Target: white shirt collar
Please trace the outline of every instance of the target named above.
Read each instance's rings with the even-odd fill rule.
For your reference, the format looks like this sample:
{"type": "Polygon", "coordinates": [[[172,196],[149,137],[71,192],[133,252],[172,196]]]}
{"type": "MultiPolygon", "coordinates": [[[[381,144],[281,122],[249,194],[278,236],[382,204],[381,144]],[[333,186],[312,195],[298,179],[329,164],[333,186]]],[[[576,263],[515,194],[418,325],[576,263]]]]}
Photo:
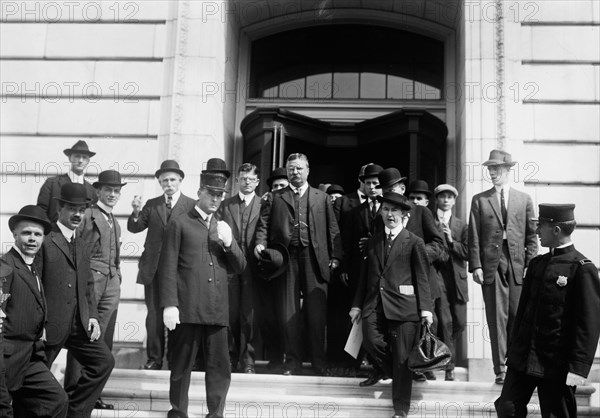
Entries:
{"type": "Polygon", "coordinates": [[[567,243],[566,243],[562,245],[555,247],[555,249],[558,249],[565,248],[574,244],[573,243],[572,241],[567,243]]]}
{"type": "Polygon", "coordinates": [[[212,214],[208,214],[206,213],[196,205],[195,208],[195,210],[199,213],[203,220],[204,220],[208,223],[210,223],[211,218],[212,214]]]}
{"type": "Polygon", "coordinates": [[[383,228],[385,229],[386,238],[391,232],[392,236],[392,239],[395,239],[402,230],[405,227],[401,224],[403,223],[401,223],[393,229],[390,230],[388,227],[383,228]]]}
{"type": "Polygon", "coordinates": [[[444,224],[448,224],[450,220],[451,216],[451,210],[445,211],[442,210],[438,208],[437,211],[437,215],[439,220],[441,220],[444,224]]]}
{"type": "Polygon", "coordinates": [[[23,254],[21,250],[14,244],[13,244],[12,248],[14,248],[21,257],[25,264],[30,265],[33,263],[35,257],[33,257],[23,254]]]}
{"type": "Polygon", "coordinates": [[[67,241],[67,242],[71,242],[72,239],[75,233],[75,230],[73,230],[64,225],[59,221],[58,220],[57,224],[63,235],[67,241]]]}
{"type": "Polygon", "coordinates": [[[250,203],[256,194],[254,191],[252,193],[245,195],[240,192],[239,191],[238,195],[240,199],[245,201],[247,206],[250,203]]]}
{"type": "Polygon", "coordinates": [[[99,200],[96,203],[98,207],[105,211],[108,215],[109,214],[112,212],[113,208],[105,204],[99,200]]]}
{"type": "Polygon", "coordinates": [[[83,173],[82,175],[78,175],[71,170],[69,170],[68,175],[71,181],[74,183],[84,184],[85,179],[83,173]]]}
{"type": "MultiPolygon", "coordinates": [[[[178,191],[173,194],[172,196],[171,207],[174,207],[176,204],[178,200],[181,195],[181,191],[178,190],[178,191]]],[[[164,195],[165,203],[167,202],[167,197],[168,197],[165,193],[164,195]]]]}
{"type": "Polygon", "coordinates": [[[505,200],[507,197],[510,189],[510,185],[508,184],[504,184],[506,185],[498,186],[494,185],[494,187],[499,196],[500,194],[500,190],[502,189],[504,190],[505,200]]]}
{"type": "Polygon", "coordinates": [[[300,196],[303,196],[307,189],[308,189],[309,185],[308,183],[304,183],[303,185],[297,188],[297,187],[290,185],[290,188],[291,186],[293,192],[295,193],[295,190],[298,189],[300,193],[299,192],[300,196]]]}

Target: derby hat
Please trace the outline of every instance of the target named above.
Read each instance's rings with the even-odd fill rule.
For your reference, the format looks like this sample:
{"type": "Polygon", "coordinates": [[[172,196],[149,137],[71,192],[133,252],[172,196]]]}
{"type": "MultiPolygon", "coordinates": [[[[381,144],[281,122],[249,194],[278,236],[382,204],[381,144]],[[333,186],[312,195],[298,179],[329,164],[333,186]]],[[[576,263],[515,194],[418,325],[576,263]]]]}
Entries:
{"type": "Polygon", "coordinates": [[[504,165],[513,166],[517,162],[512,160],[512,156],[508,152],[501,150],[495,149],[490,152],[489,159],[483,163],[483,166],[487,166],[504,165]]]}
{"type": "Polygon", "coordinates": [[[362,166],[361,167],[359,171],[359,178],[364,175],[366,167],[370,165],[372,165],[375,163],[369,163],[367,164],[366,164],[362,166]]]}
{"type": "Polygon", "coordinates": [[[453,186],[449,184],[439,184],[434,190],[434,195],[436,196],[441,193],[447,191],[448,191],[454,194],[455,198],[458,196],[458,192],[456,188],[453,186]]]}
{"type": "Polygon", "coordinates": [[[273,243],[270,247],[265,249],[260,253],[260,257],[257,264],[259,272],[265,280],[270,280],[281,275],[286,270],[289,259],[289,254],[287,249],[283,244],[277,243],[273,243]]]}
{"type": "Polygon", "coordinates": [[[403,210],[411,210],[411,206],[407,197],[401,194],[394,192],[386,192],[382,194],[384,195],[377,196],[377,200],[381,203],[389,203],[395,206],[399,207],[403,210]]]}
{"type": "Polygon", "coordinates": [[[382,166],[375,164],[371,163],[367,165],[366,164],[363,174],[359,176],[360,181],[364,181],[366,178],[371,177],[378,177],[381,172],[383,171],[383,167],[380,167],[382,166]]]}
{"type": "Polygon", "coordinates": [[[42,225],[44,230],[44,234],[46,235],[50,232],[51,228],[51,223],[48,218],[45,211],[38,206],[34,205],[26,205],[19,211],[17,215],[13,215],[8,221],[10,230],[13,232],[19,222],[25,220],[33,221],[42,225]]]}
{"type": "Polygon", "coordinates": [[[210,190],[221,192],[225,192],[226,190],[227,177],[221,173],[202,172],[200,176],[200,186],[206,188],[210,190]]]}
{"type": "Polygon", "coordinates": [[[88,198],[85,186],[81,184],[77,183],[67,183],[62,185],[60,193],[60,197],[54,197],[54,199],[58,200],[65,203],[76,205],[89,205],[93,199],[88,198]]]}
{"type": "Polygon", "coordinates": [[[206,164],[206,168],[202,172],[203,174],[208,173],[219,173],[225,175],[228,179],[232,173],[227,169],[225,161],[219,158],[210,158],[206,164]]]}
{"type": "Polygon", "coordinates": [[[96,153],[89,150],[88,144],[84,141],[83,140],[79,140],[70,148],[63,150],[64,154],[70,157],[71,154],[76,153],[84,154],[88,156],[89,157],[93,157],[96,153]]]}
{"type": "Polygon", "coordinates": [[[398,169],[391,167],[393,168],[387,168],[380,172],[378,176],[379,182],[380,184],[375,188],[385,188],[390,187],[396,184],[401,182],[405,182],[407,178],[401,175],[398,169]]]}
{"type": "Polygon", "coordinates": [[[155,172],[155,177],[158,178],[162,173],[169,172],[173,172],[179,174],[183,180],[185,175],[183,171],[181,170],[177,161],[173,160],[166,160],[161,163],[160,169],[155,172]]]}
{"type": "Polygon", "coordinates": [[[326,193],[330,195],[336,193],[343,195],[345,194],[343,187],[337,184],[332,184],[327,188],[326,193]]]}
{"type": "Polygon", "coordinates": [[[108,186],[121,187],[128,183],[121,183],[121,176],[119,172],[114,170],[107,170],[100,173],[97,181],[92,184],[94,188],[98,188],[104,185],[108,186]]]}
{"type": "Polygon", "coordinates": [[[575,220],[574,213],[575,204],[552,204],[544,203],[538,205],[539,209],[539,218],[532,218],[533,221],[536,221],[552,223],[573,221],[575,220]]]}
{"type": "Polygon", "coordinates": [[[429,196],[431,195],[431,191],[429,190],[429,186],[427,182],[423,180],[415,180],[410,183],[408,190],[408,194],[413,193],[423,193],[429,196]]]}
{"type": "Polygon", "coordinates": [[[268,183],[269,188],[271,188],[274,181],[278,179],[288,179],[287,174],[286,168],[284,167],[279,167],[277,168],[276,168],[272,171],[270,176],[267,180],[267,185],[268,183]]]}

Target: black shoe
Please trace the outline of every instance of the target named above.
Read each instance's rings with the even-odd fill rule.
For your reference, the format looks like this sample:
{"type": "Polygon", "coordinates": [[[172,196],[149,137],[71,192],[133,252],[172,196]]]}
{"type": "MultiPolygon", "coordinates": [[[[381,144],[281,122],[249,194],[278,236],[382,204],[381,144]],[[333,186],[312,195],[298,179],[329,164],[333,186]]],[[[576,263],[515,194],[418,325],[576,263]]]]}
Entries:
{"type": "Polygon", "coordinates": [[[454,381],[455,379],[455,374],[454,370],[446,370],[445,373],[445,381],[454,381]]]}
{"type": "Polygon", "coordinates": [[[364,387],[371,386],[377,383],[382,379],[386,378],[383,373],[375,371],[371,373],[367,379],[359,383],[359,387],[364,387]]]}
{"type": "Polygon", "coordinates": [[[255,374],[255,369],[254,365],[246,365],[244,369],[244,373],[249,374],[255,374]]]}
{"type": "Polygon", "coordinates": [[[100,398],[98,398],[95,403],[94,409],[100,409],[109,410],[113,410],[115,405],[106,403],[100,398]]]}
{"type": "Polygon", "coordinates": [[[435,375],[432,371],[427,371],[429,372],[425,372],[424,374],[427,380],[436,380],[436,376],[435,375]]]}
{"type": "Polygon", "coordinates": [[[422,373],[417,372],[413,372],[413,376],[412,377],[414,381],[420,382],[424,382],[427,380],[426,376],[422,373]]]}
{"type": "Polygon", "coordinates": [[[147,370],[161,370],[162,366],[162,364],[160,364],[153,360],[148,360],[146,364],[142,366],[142,369],[147,370]]]}

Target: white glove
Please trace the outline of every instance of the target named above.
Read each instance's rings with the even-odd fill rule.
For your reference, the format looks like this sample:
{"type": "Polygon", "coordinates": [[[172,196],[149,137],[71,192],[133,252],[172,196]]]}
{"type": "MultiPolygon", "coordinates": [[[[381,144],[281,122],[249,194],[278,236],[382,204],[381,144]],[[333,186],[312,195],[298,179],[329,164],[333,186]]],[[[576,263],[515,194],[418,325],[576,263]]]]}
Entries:
{"type": "Polygon", "coordinates": [[[221,239],[225,247],[230,247],[232,242],[232,232],[230,227],[226,222],[222,221],[218,221],[217,226],[218,238],[221,239]]]}
{"type": "Polygon", "coordinates": [[[174,306],[165,307],[163,311],[163,321],[165,325],[170,331],[174,330],[177,324],[180,324],[178,307],[174,306]]]}
{"type": "Polygon", "coordinates": [[[565,384],[568,386],[581,386],[585,384],[587,379],[583,377],[571,372],[568,372],[565,384]]]}

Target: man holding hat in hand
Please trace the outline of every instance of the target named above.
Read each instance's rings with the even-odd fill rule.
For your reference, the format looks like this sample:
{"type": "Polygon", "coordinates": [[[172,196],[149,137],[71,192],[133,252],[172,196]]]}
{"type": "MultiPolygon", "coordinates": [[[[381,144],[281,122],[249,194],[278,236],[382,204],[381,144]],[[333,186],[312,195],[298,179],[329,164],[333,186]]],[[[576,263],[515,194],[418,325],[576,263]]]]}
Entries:
{"type": "Polygon", "coordinates": [[[48,178],[41,187],[37,201],[37,205],[44,209],[51,222],[57,221],[58,215],[58,202],[55,198],[60,197],[61,186],[68,183],[78,183],[85,186],[87,197],[96,202],[97,198],[94,188],[84,177],[84,171],[91,159],[96,153],[89,150],[87,143],[83,140],[79,140],[70,148],[65,149],[63,152],[69,158],[70,168],[68,173],[48,178]]]}
{"type": "Polygon", "coordinates": [[[165,332],[160,310],[158,284],[156,277],[160,255],[163,245],[163,236],[169,221],[176,219],[190,211],[195,205],[195,200],[184,195],[179,191],[184,174],[175,160],[166,160],[161,163],[160,169],[154,173],[164,193],[158,197],[148,200],[142,209],[140,196],[135,196],[132,203],[133,211],[128,220],[127,227],[129,232],[138,233],[148,229],[144,245],[144,250],[139,261],[139,269],[136,283],[144,285],[144,295],[147,312],[145,324],[147,335],[146,347],[147,353],[147,362],[142,367],[147,370],[161,370],[165,349],[165,332]]]}
{"type": "Polygon", "coordinates": [[[41,274],[48,307],[46,331],[46,352],[48,368],[52,365],[62,348],[67,348],[83,368],[81,375],[74,386],[67,389],[69,400],[68,417],[89,417],[114,366],[114,359],[106,343],[100,339],[101,333],[94,288],[94,280],[90,266],[90,256],[77,228],[82,222],[90,202],[83,185],[75,183],[68,183],[62,186],[59,201],[59,215],[42,247],[42,267],[41,274]]]}
{"type": "Polygon", "coordinates": [[[532,199],[529,195],[510,187],[511,167],[516,164],[509,153],[502,150],[491,150],[489,159],[482,164],[487,167],[493,185],[491,189],[475,195],[472,199],[468,230],[469,252],[469,269],[473,274],[474,281],[482,286],[482,290],[491,346],[493,366],[496,384],[503,384],[505,377],[505,359],[523,282],[524,273],[529,262],[537,253],[537,242],[533,220],[534,212],[532,199]]]}
{"type": "Polygon", "coordinates": [[[406,417],[409,411],[412,388],[412,375],[407,366],[409,354],[419,337],[421,323],[431,325],[433,321],[433,306],[431,302],[428,274],[429,265],[423,240],[407,230],[403,225],[403,220],[411,209],[408,199],[403,195],[393,192],[386,192],[377,199],[381,202],[381,217],[385,226],[367,240],[365,264],[362,269],[357,289],[349,315],[354,323],[362,322],[364,339],[363,346],[375,362],[377,367],[389,376],[393,376],[392,395],[395,417],[406,417]]]}
{"type": "Polygon", "coordinates": [[[533,258],[528,267],[515,319],[511,343],[508,350],[507,363],[508,368],[501,396],[494,402],[499,418],[527,416],[527,405],[536,387],[540,402],[541,416],[546,417],[577,417],[577,406],[575,396],[576,386],[584,385],[594,359],[600,334],[600,283],[597,267],[574,247],[571,237],[576,225],[574,214],[575,204],[539,204],[539,216],[536,231],[542,246],[551,249],[548,253],[533,258]]]}
{"type": "MultiPolygon", "coordinates": [[[[87,209],[79,230],[91,257],[90,264],[95,285],[95,294],[102,337],[108,348],[112,350],[114,333],[120,294],[121,275],[120,270],[120,253],[121,231],[120,227],[112,212],[120,198],[122,186],[127,184],[122,182],[120,173],[114,170],[109,170],[99,173],[98,181],[93,184],[97,194],[98,201],[87,209]]],[[[67,391],[75,385],[81,373],[80,367],[72,355],[68,355],[65,373],[65,387],[67,391]]],[[[94,409],[113,409],[113,405],[105,403],[99,398],[94,409]]]]}
{"type": "Polygon", "coordinates": [[[46,300],[41,282],[34,262],[46,235],[50,232],[51,226],[44,210],[37,206],[29,205],[22,208],[17,215],[12,216],[9,220],[9,227],[13,234],[15,241],[13,246],[2,258],[2,274],[0,279],[1,295],[8,301],[0,304],[0,314],[6,314],[6,318],[0,326],[3,340],[0,352],[6,368],[5,377],[6,387],[1,389],[0,416],[5,417],[66,417],[68,400],[65,392],[44,362],[44,331],[45,321],[48,314],[46,300]]]}
{"type": "Polygon", "coordinates": [[[229,311],[228,304],[228,273],[240,274],[246,266],[246,258],[233,237],[231,229],[224,221],[217,221],[214,215],[221,203],[226,189],[227,175],[215,172],[202,172],[197,204],[192,210],[170,222],[165,233],[165,244],[161,253],[158,275],[160,301],[165,326],[169,329],[170,366],[171,370],[169,396],[171,407],[167,417],[187,417],[189,400],[188,393],[192,370],[197,354],[201,351],[206,364],[206,393],[208,416],[222,417],[231,377],[228,338],[229,311]]]}

